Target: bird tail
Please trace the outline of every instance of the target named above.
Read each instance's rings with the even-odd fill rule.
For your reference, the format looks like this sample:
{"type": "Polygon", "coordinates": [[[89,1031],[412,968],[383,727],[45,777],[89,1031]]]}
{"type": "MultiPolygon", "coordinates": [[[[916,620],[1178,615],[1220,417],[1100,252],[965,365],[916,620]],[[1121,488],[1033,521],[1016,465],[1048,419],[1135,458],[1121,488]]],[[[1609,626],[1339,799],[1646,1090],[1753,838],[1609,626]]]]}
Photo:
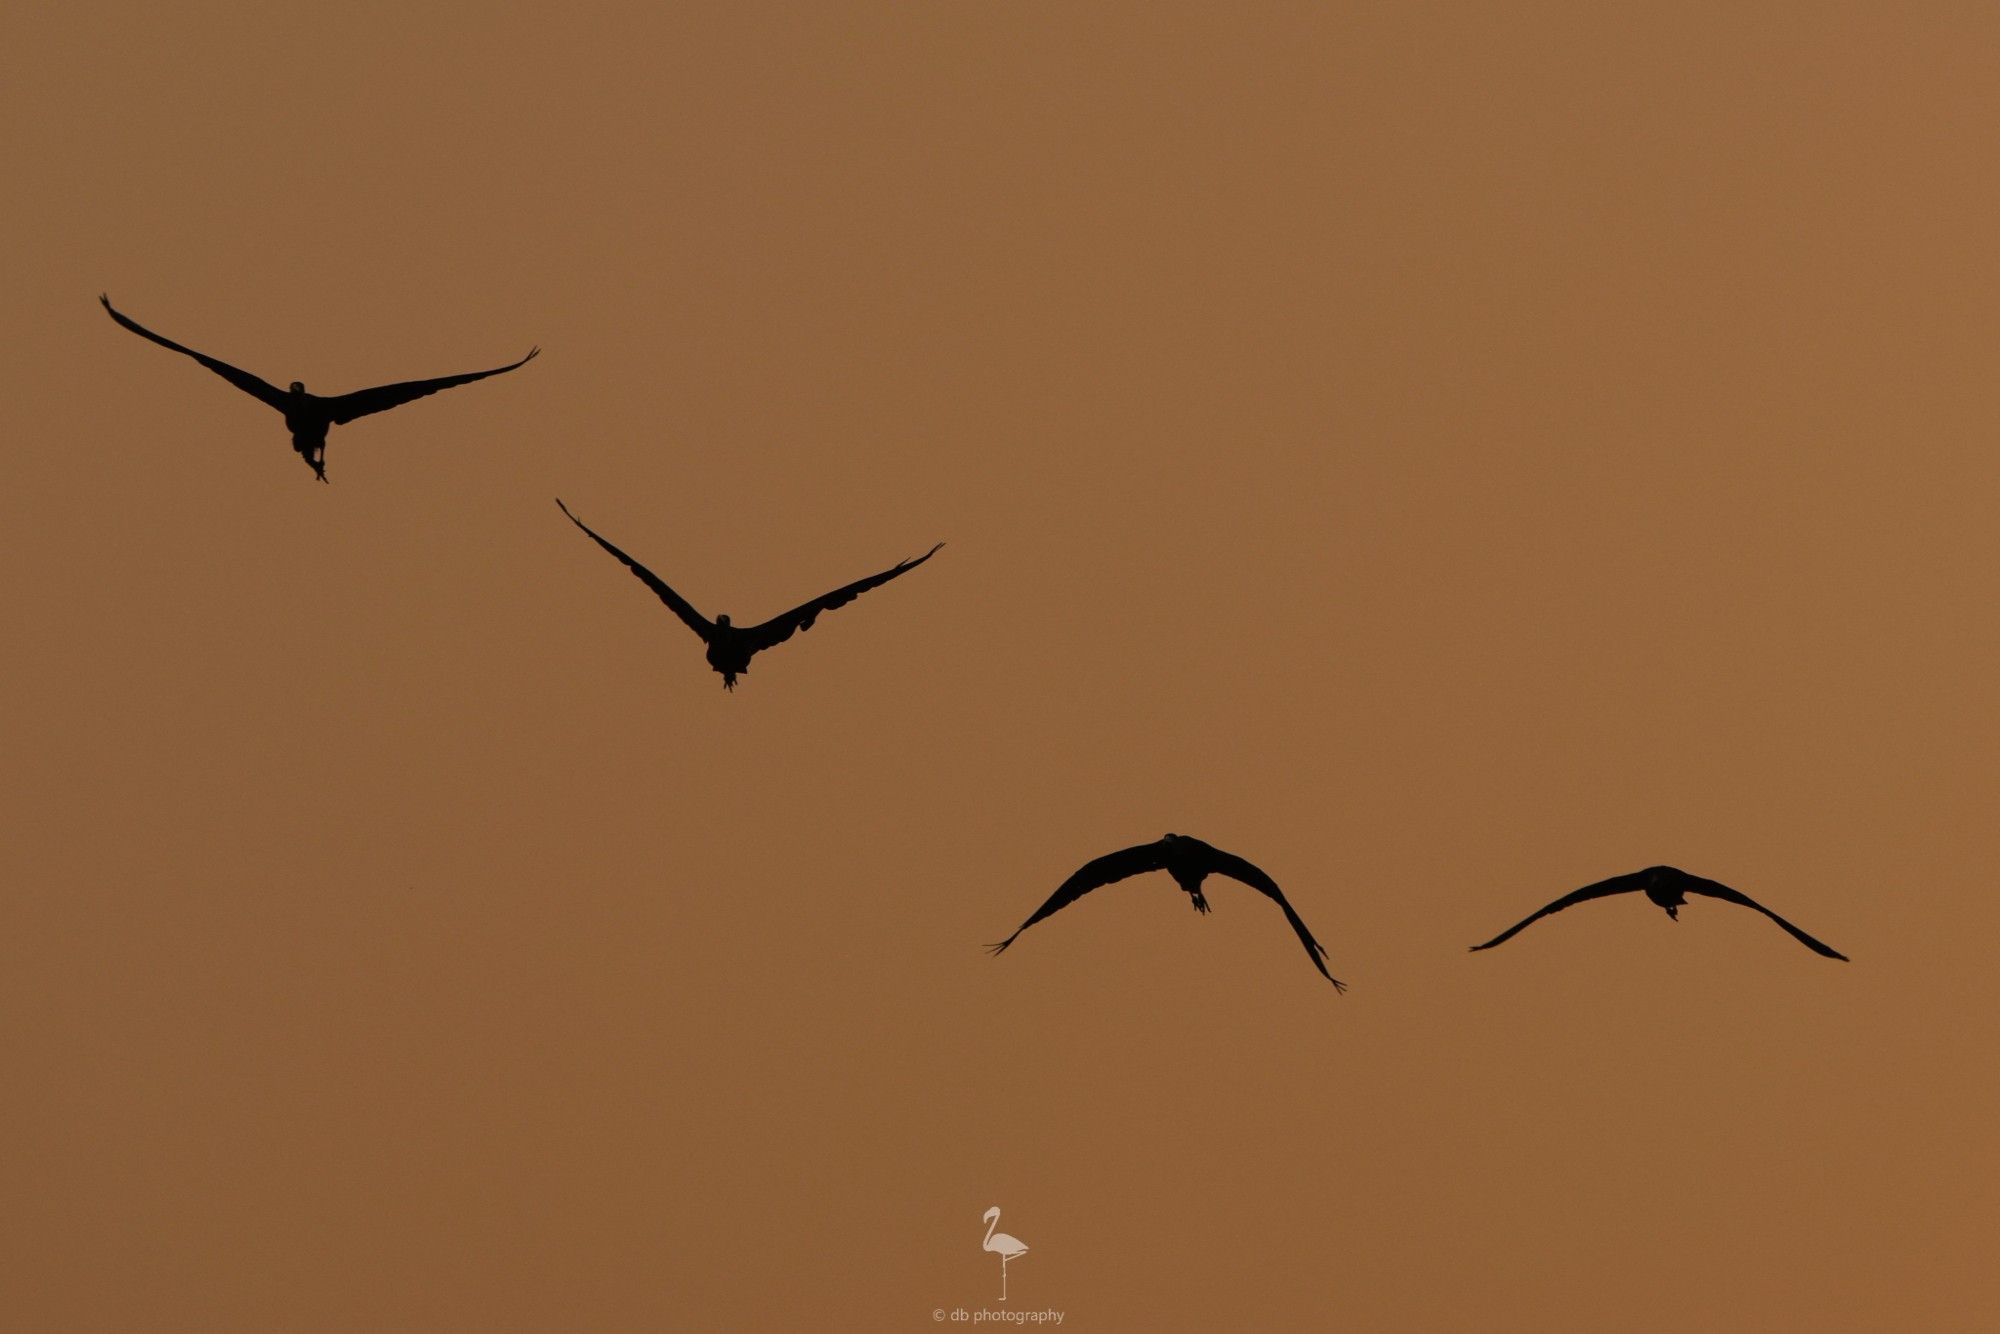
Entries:
{"type": "Polygon", "coordinates": [[[736,673],[732,672],[725,672],[723,682],[725,690],[733,693],[736,681],[736,673]]]}

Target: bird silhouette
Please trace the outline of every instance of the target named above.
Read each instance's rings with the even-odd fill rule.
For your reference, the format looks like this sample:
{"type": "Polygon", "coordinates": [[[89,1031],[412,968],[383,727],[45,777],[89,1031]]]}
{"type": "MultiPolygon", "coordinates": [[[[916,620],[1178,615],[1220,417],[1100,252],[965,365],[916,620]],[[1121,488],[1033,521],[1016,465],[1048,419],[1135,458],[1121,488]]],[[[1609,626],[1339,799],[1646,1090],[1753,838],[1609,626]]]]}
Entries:
{"type": "Polygon", "coordinates": [[[1075,872],[1006,940],[988,947],[996,956],[1006,950],[1023,931],[1095,889],[1149,871],[1164,869],[1191,898],[1196,912],[1207,913],[1211,910],[1201,888],[1205,878],[1213,873],[1227,876],[1260,891],[1278,904],[1318,970],[1342,993],[1346,985],[1331,975],[1324,962],[1325,952],[1268,874],[1245,859],[1216,848],[1197,838],[1168,833],[1158,841],[1117,851],[1092,860],[1075,872]]]}
{"type": "Polygon", "coordinates": [[[332,397],[309,393],[302,382],[293,381],[286,392],[256,376],[172,341],[147,329],[115,309],[104,294],[99,299],[117,324],[166,348],[185,354],[240,389],[283,414],[294,447],[321,482],[325,482],[324,452],[330,427],[389,409],[448,388],[514,370],[539,354],[538,346],[517,362],[491,369],[443,377],[382,385],[332,397]]]}
{"type": "Polygon", "coordinates": [[[1596,882],[1559,898],[1487,942],[1469,948],[1474,951],[1488,949],[1501,944],[1537,920],[1581,902],[1628,892],[1643,892],[1650,901],[1665,910],[1670,919],[1678,920],[1677,913],[1690,893],[1724,900],[1761,912],[1795,938],[1821,956],[1848,962],[1846,957],[1744,894],[1726,885],[1663,864],[1596,882]]]}
{"type": "Polygon", "coordinates": [[[1027,1252],[1029,1248],[1018,1239],[1008,1234],[993,1232],[1001,1211],[996,1205],[987,1210],[982,1219],[987,1225],[987,1232],[982,1244],[982,1249],[1000,1256],[1002,1263],[1002,1291],[999,1298],[1003,1303],[1006,1299],[1006,1271],[1008,1262],[1027,1252]]]}
{"type": "Polygon", "coordinates": [[[735,626],[727,614],[719,614],[712,623],[655,574],[576,518],[558,498],[557,503],[569,520],[626,567],[707,644],[706,660],[723,678],[724,689],[732,692],[738,676],[746,673],[753,655],[788,640],[794,633],[810,629],[821,613],[844,606],[862,593],[894,579],[924,563],[944,544],[940,542],[925,554],[836,589],[765,622],[747,627],[735,626]]]}

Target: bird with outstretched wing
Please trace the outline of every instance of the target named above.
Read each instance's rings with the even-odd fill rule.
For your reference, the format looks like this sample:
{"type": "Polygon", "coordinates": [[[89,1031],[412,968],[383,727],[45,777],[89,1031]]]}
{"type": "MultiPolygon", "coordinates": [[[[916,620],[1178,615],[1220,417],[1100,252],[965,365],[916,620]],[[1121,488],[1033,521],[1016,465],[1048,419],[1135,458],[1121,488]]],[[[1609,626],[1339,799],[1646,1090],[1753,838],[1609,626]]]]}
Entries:
{"type": "Polygon", "coordinates": [[[932,557],[944,544],[938,543],[922,556],[904,560],[888,570],[862,578],[762,623],[745,627],[735,626],[726,613],[709,620],[657,575],[577,518],[558,497],[556,504],[570,521],[630,571],[707,644],[706,661],[723,679],[724,689],[733,691],[738,676],[747,673],[749,661],[755,654],[790,639],[797,632],[810,629],[821,613],[844,606],[862,593],[907,573],[932,557]]]}
{"type": "Polygon", "coordinates": [[[1344,993],[1346,985],[1331,975],[1324,962],[1326,953],[1269,874],[1240,856],[1218,849],[1197,838],[1168,833],[1159,840],[1109,853],[1091,860],[1066,879],[1012,935],[988,948],[997,955],[1005,951],[1023,931],[1072,903],[1093,890],[1153,870],[1166,869],[1183,892],[1188,893],[1197,912],[1210,912],[1201,882],[1213,873],[1233,878],[1269,897],[1279,906],[1318,971],[1344,993]]]}
{"type": "Polygon", "coordinates": [[[1761,912],[1802,943],[1824,957],[1847,961],[1847,956],[1831,948],[1741,892],[1719,882],[1696,876],[1671,866],[1656,866],[1593,883],[1563,896],[1540,909],[1488,941],[1469,948],[1474,951],[1489,949],[1501,944],[1536,921],[1581,902],[1623,893],[1640,892],[1677,922],[1679,910],[1690,893],[1721,899],[1761,912]]]}
{"type": "Polygon", "coordinates": [[[293,446],[322,482],[326,481],[324,455],[329,427],[392,408],[439,391],[515,370],[539,354],[538,346],[516,362],[491,369],[422,380],[400,382],[333,396],[310,394],[302,382],[293,381],[288,390],[281,390],[259,377],[161,336],[119,312],[102,293],[99,300],[115,322],[133,333],[189,357],[243,391],[282,413],[291,433],[293,446]]]}

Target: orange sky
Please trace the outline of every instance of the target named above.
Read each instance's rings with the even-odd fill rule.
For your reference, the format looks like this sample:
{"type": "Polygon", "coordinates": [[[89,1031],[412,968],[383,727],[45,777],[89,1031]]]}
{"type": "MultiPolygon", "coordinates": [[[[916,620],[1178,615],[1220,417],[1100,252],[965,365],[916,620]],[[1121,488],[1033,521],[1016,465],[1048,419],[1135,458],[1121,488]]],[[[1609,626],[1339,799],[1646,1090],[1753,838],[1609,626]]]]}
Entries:
{"type": "Polygon", "coordinates": [[[6,390],[6,928],[0,935],[3,1323],[28,1330],[921,1330],[937,1309],[999,1307],[982,1212],[1032,1248],[1008,1269],[1009,1309],[1063,1311],[1065,1330],[1988,1330],[2000,1319],[1994,786],[2000,19],[1985,5],[752,5],[21,8],[9,14],[6,390]],[[1328,949],[1338,997],[1256,893],[1213,881],[1200,918],[1162,875],[1097,892],[992,959],[983,954],[1088,857],[1175,829],[1265,866],[1328,949]],[[98,292],[153,329],[269,378],[331,392],[544,355],[520,371],[335,430],[319,487],[267,408],[105,319],[98,292]],[[756,620],[945,540],[937,559],[773,651],[727,696],[688,632],[555,509],[556,495],[707,611],[756,620]],[[1483,955],[1464,949],[1582,883],[1659,861],[1735,884],[1854,958],[1823,961],[1743,909],[1696,901],[1675,925],[1637,898],[1578,907],[1483,955]]]}

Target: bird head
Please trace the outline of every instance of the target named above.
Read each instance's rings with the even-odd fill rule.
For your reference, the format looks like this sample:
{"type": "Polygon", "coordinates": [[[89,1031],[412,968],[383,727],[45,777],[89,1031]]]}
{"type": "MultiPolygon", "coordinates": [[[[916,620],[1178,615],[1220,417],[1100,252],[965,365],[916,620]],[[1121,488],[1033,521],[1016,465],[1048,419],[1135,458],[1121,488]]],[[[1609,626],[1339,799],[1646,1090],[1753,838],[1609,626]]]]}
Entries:
{"type": "Polygon", "coordinates": [[[290,392],[296,395],[303,395],[306,391],[303,382],[296,380],[290,383],[289,388],[290,392]]]}
{"type": "Polygon", "coordinates": [[[996,1206],[988,1209],[983,1216],[982,1221],[988,1223],[994,1223],[1000,1215],[1000,1209],[996,1206]]]}
{"type": "Polygon", "coordinates": [[[731,618],[726,614],[718,614],[714,623],[720,628],[727,628],[731,626],[731,618]]]}

